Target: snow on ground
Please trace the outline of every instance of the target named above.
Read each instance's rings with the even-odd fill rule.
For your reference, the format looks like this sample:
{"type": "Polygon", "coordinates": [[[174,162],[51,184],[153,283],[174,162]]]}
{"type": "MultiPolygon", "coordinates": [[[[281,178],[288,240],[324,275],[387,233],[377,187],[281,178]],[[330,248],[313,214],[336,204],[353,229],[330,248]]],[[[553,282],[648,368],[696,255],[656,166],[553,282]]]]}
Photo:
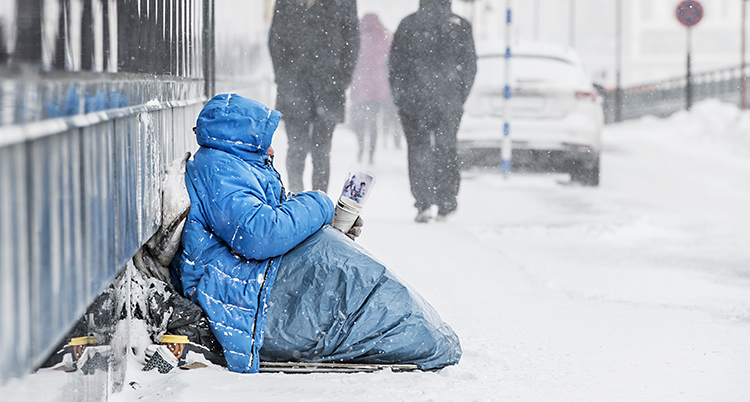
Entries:
{"type": "MultiPolygon", "coordinates": [[[[647,118],[605,127],[601,186],[595,189],[568,184],[566,175],[512,175],[505,180],[498,172],[479,170],[464,172],[457,214],[446,222],[417,225],[408,183],[405,148],[395,149],[392,141],[377,151],[375,165],[365,167],[377,176],[377,183],[362,213],[366,223],[359,242],[427,299],[460,336],[464,353],[460,364],[435,373],[320,374],[301,375],[270,374],[240,375],[215,366],[163,375],[140,372],[136,361],[129,362],[125,390],[110,397],[111,401],[152,400],[181,402],[215,400],[309,401],[734,401],[750,399],[750,233],[750,115],[728,105],[709,100],[666,119],[647,118]]],[[[61,400],[77,375],[43,370],[1,389],[12,400],[48,399],[53,394],[61,400]],[[44,396],[38,385],[46,385],[44,396]]],[[[334,135],[330,195],[339,192],[349,168],[356,165],[356,137],[341,126],[334,135]]],[[[276,137],[277,167],[285,177],[286,139],[282,130],[276,137]]]]}

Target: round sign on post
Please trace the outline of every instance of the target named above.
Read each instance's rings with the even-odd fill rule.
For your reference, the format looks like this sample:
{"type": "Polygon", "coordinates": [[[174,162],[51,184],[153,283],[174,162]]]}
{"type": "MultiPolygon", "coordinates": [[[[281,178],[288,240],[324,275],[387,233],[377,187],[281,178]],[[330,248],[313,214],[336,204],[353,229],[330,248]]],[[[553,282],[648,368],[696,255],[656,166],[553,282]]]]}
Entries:
{"type": "Polygon", "coordinates": [[[676,9],[676,17],[680,23],[684,25],[689,28],[695,25],[702,19],[703,15],[703,8],[701,4],[697,1],[693,0],[687,0],[680,2],[676,9]]]}
{"type": "Polygon", "coordinates": [[[687,27],[687,68],[685,92],[686,102],[686,110],[690,110],[692,105],[692,93],[691,70],[691,43],[692,45],[691,35],[692,27],[696,25],[703,18],[703,10],[702,6],[698,1],[692,0],[685,0],[678,4],[675,15],[679,22],[687,27]]]}

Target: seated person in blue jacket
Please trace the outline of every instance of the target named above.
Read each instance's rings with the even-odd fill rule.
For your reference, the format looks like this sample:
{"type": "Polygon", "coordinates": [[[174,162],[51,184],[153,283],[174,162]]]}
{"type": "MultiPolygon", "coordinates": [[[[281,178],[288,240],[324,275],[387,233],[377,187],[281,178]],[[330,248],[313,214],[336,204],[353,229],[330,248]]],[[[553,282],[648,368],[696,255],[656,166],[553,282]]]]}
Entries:
{"type": "MultiPolygon", "coordinates": [[[[305,289],[320,291],[310,284],[303,288],[289,278],[296,273],[332,283],[330,294],[341,290],[340,274],[331,275],[329,269],[364,270],[351,278],[373,277],[372,286],[362,291],[362,305],[337,309],[348,316],[371,300],[374,286],[382,287],[387,270],[379,265],[373,270],[374,260],[351,241],[329,226],[334,217],[334,204],[325,193],[316,191],[303,192],[287,197],[279,175],[273,166],[272,138],[282,114],[255,101],[233,94],[222,94],[211,99],[199,114],[195,130],[199,149],[187,163],[185,179],[191,205],[182,236],[182,247],[172,264],[172,282],[183,295],[201,306],[208,316],[212,331],[222,346],[229,370],[240,372],[258,372],[265,331],[266,341],[277,347],[267,355],[284,359],[304,356],[297,346],[273,341],[275,336],[288,329],[292,335],[282,334],[277,337],[287,340],[300,332],[299,327],[287,323],[295,320],[286,309],[278,309],[285,303],[298,303],[305,289]],[[307,250],[300,244],[315,236],[324,249],[338,248],[330,261],[307,250]],[[301,255],[285,257],[290,268],[279,270],[283,255],[302,247],[301,255]],[[279,296],[270,296],[274,286],[279,296]],[[345,267],[339,260],[349,261],[345,267]],[[344,252],[352,256],[340,257],[344,252]],[[291,267],[296,261],[300,266],[291,267]],[[269,297],[277,297],[276,303],[269,297]],[[268,317],[270,329],[266,329],[268,317]]],[[[307,347],[318,362],[326,357],[341,360],[354,358],[363,352],[348,347],[345,355],[323,345],[320,351],[307,347]]],[[[302,310],[321,313],[326,317],[339,317],[335,311],[326,311],[331,306],[305,305],[302,310]]],[[[357,299],[350,294],[358,284],[349,279],[346,295],[334,295],[334,299],[357,299]]],[[[456,336],[455,341],[449,364],[457,363],[460,350],[456,336]]],[[[391,299],[396,292],[407,298],[413,296],[397,284],[395,292],[383,296],[391,299]]],[[[347,235],[352,239],[359,234],[363,222],[359,220],[347,235]]],[[[361,326],[363,336],[369,343],[375,330],[361,326]]],[[[320,303],[321,295],[315,295],[304,303],[320,303]]],[[[449,332],[441,322],[428,328],[440,328],[443,334],[449,332]]],[[[342,336],[357,333],[349,327],[342,336]]],[[[399,332],[401,338],[412,338],[410,334],[399,332]]],[[[447,365],[441,361],[426,368],[447,365]]],[[[399,308],[414,317],[420,315],[399,308]]],[[[425,339],[416,339],[421,346],[425,339]]],[[[336,340],[338,346],[346,341],[336,340]]]]}

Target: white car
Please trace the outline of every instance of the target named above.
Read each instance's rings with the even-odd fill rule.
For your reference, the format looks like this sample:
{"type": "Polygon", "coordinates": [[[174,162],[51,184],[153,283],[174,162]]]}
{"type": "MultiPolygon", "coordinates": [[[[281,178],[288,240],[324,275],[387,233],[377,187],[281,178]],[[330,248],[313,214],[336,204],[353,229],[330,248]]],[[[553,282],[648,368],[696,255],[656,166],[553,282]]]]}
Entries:
{"type": "MultiPolygon", "coordinates": [[[[510,76],[511,96],[509,106],[509,131],[512,144],[511,170],[542,171],[569,173],[572,181],[591,186],[598,186],[601,145],[601,136],[604,120],[601,98],[587,75],[577,54],[570,48],[545,43],[524,43],[511,47],[510,76]]],[[[500,166],[505,117],[504,113],[505,49],[486,49],[478,46],[477,76],[466,106],[458,136],[459,158],[462,166],[500,166]]]]}

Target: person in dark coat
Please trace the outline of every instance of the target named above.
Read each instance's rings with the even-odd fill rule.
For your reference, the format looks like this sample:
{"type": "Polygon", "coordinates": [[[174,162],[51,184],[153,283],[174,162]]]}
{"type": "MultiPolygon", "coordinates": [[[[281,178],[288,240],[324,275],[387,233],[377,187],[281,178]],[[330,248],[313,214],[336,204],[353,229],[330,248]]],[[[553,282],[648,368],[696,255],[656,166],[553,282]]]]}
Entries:
{"type": "Polygon", "coordinates": [[[456,210],[460,178],[457,156],[457,132],[463,112],[463,105],[468,96],[476,74],[476,55],[471,26],[467,20],[451,13],[451,0],[420,0],[419,10],[403,19],[394,36],[390,53],[389,68],[389,80],[394,101],[398,109],[407,142],[411,191],[416,200],[415,205],[418,210],[416,222],[428,222],[432,217],[432,206],[437,204],[438,220],[442,220],[456,210]]]}
{"type": "Polygon", "coordinates": [[[291,192],[303,191],[303,175],[307,155],[311,153],[313,165],[312,182],[313,189],[327,191],[330,173],[330,154],[332,135],[336,124],[345,121],[345,92],[350,84],[359,52],[360,39],[356,0],[277,0],[269,37],[269,49],[273,64],[277,86],[276,109],[283,113],[289,144],[286,165],[291,192]]]}

